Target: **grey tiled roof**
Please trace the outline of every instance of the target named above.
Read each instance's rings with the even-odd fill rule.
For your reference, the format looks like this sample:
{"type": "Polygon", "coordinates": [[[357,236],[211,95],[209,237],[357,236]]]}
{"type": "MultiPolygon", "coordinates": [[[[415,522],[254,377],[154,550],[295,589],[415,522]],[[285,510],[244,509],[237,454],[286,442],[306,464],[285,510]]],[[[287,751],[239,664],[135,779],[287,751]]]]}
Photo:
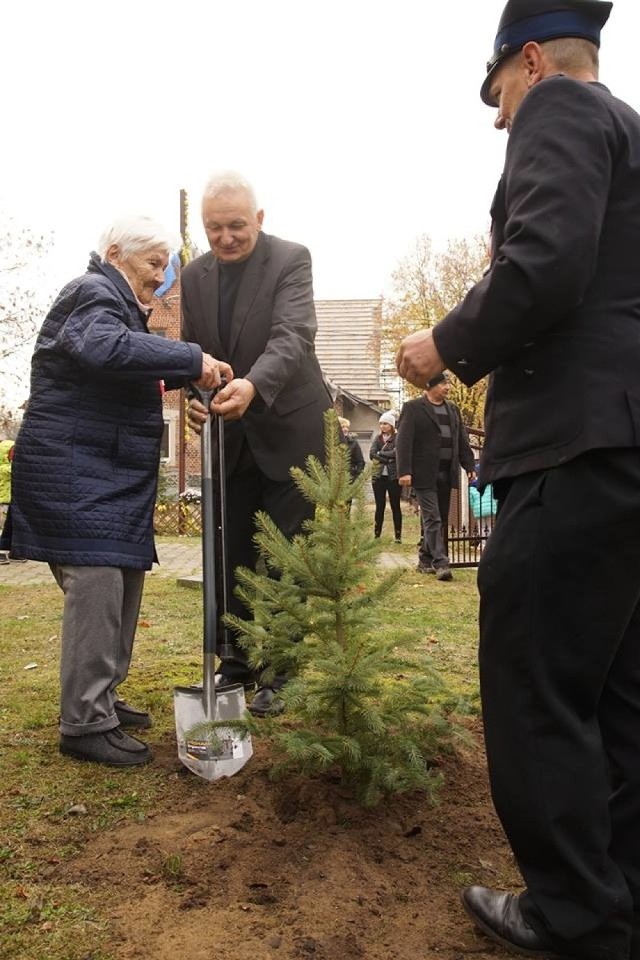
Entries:
{"type": "Polygon", "coordinates": [[[380,384],[379,339],[382,300],[316,300],[315,304],[318,326],[316,341],[316,352],[323,371],[333,383],[368,402],[388,404],[389,396],[380,384]]]}

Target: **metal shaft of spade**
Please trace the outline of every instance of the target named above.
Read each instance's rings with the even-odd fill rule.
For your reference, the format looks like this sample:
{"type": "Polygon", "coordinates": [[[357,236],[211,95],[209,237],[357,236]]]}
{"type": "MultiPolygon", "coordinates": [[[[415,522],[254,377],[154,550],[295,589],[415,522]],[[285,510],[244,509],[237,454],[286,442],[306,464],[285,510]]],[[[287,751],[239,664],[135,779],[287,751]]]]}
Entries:
{"type": "MultiPolygon", "coordinates": [[[[207,719],[215,719],[216,696],[215,687],[215,663],[218,616],[217,602],[215,586],[216,582],[215,546],[216,532],[216,523],[213,486],[212,427],[213,416],[211,412],[203,425],[201,435],[201,486],[203,557],[203,704],[207,719]]],[[[213,395],[213,391],[201,391],[201,401],[209,412],[213,395]]]]}
{"type": "Polygon", "coordinates": [[[229,591],[227,558],[228,554],[226,514],[226,479],[225,456],[225,427],[223,418],[219,416],[216,418],[217,434],[217,451],[218,455],[215,509],[215,517],[217,528],[217,541],[216,545],[218,561],[216,567],[218,590],[218,607],[217,611],[218,621],[217,635],[218,639],[218,655],[222,660],[233,659],[234,649],[229,637],[229,629],[225,624],[223,618],[229,609],[229,591]]]}

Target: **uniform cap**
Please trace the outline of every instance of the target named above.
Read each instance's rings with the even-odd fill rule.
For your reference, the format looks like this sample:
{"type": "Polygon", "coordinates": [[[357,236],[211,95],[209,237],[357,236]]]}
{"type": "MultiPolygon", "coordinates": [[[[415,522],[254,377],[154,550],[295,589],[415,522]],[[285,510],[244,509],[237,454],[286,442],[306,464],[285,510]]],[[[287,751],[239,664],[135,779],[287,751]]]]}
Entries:
{"type": "Polygon", "coordinates": [[[482,85],[480,94],[483,102],[490,106],[498,106],[490,93],[491,80],[496,70],[505,59],[520,50],[529,41],[543,42],[554,39],[575,37],[588,40],[600,47],[600,31],[609,17],[613,3],[602,0],[508,0],[499,23],[492,56],[487,65],[487,75],[482,85]]]}

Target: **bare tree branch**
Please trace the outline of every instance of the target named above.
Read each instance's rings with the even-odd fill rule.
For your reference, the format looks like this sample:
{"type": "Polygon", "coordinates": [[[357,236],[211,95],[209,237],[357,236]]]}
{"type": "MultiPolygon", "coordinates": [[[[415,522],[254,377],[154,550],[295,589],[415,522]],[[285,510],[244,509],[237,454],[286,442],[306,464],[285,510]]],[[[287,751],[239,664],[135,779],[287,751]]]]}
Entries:
{"type": "Polygon", "coordinates": [[[24,394],[28,371],[28,355],[34,342],[44,314],[43,292],[37,287],[42,273],[41,262],[53,243],[51,239],[37,234],[27,227],[17,224],[15,220],[0,211],[0,345],[0,422],[11,418],[11,413],[24,394]]]}

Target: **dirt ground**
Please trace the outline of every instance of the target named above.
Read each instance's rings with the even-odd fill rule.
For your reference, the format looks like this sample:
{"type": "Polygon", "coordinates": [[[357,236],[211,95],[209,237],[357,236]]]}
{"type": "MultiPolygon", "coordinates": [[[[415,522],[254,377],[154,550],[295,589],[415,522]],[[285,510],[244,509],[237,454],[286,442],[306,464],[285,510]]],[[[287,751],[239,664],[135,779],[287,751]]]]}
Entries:
{"type": "Polygon", "coordinates": [[[445,781],[438,806],[428,806],[421,795],[404,796],[369,812],[354,805],[339,785],[323,781],[275,784],[269,781],[265,747],[259,746],[253,759],[237,776],[210,784],[189,774],[178,762],[172,740],[155,747],[156,762],[165,770],[171,785],[170,812],[156,813],[141,823],[120,825],[90,841],[78,858],[54,868],[56,879],[82,883],[94,890],[102,913],[111,922],[110,952],[120,960],[293,960],[300,957],[315,960],[462,960],[500,960],[508,955],[475,932],[459,904],[459,890],[468,883],[479,882],[498,887],[516,888],[520,879],[490,801],[478,723],[470,724],[478,748],[467,747],[441,763],[445,781]]]}

